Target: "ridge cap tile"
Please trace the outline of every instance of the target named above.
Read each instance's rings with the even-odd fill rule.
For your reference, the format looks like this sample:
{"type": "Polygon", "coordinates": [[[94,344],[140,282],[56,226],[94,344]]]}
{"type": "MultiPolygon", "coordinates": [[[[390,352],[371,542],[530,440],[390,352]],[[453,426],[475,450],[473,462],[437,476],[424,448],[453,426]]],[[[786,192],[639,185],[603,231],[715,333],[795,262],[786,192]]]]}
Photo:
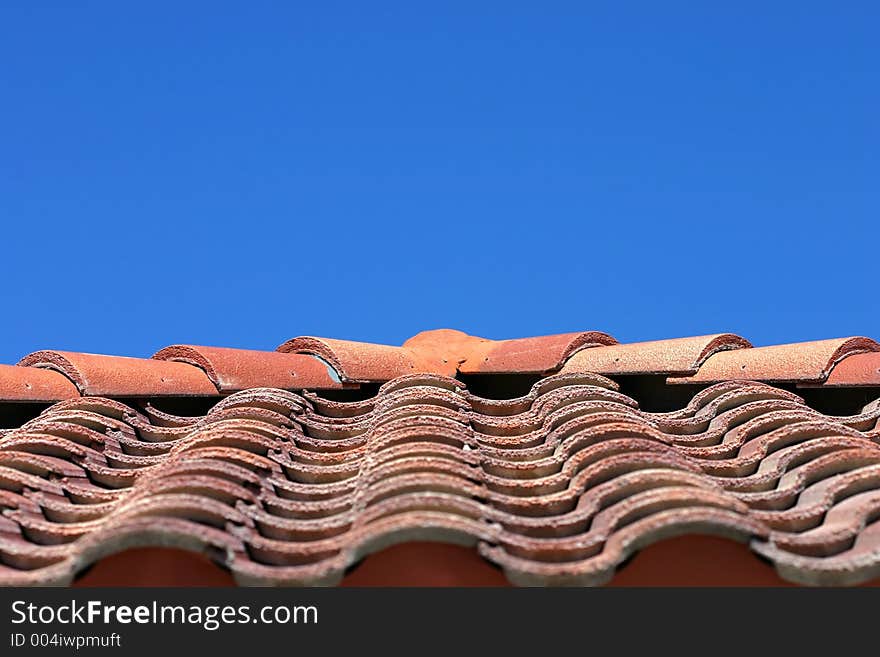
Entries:
{"type": "Polygon", "coordinates": [[[30,353],[20,360],[18,365],[23,367],[42,368],[57,371],[69,378],[83,396],[134,397],[165,396],[216,396],[219,392],[203,370],[190,364],[168,361],[55,350],[43,350],[30,353]]]}
{"type": "Polygon", "coordinates": [[[343,382],[382,382],[417,371],[415,360],[409,352],[401,347],[379,344],[338,339],[309,336],[299,336],[282,344],[275,350],[282,353],[310,354],[318,357],[327,362],[336,372],[343,382]]]}
{"type": "Polygon", "coordinates": [[[33,402],[53,402],[81,396],[75,384],[63,374],[52,370],[24,367],[16,365],[0,364],[0,401],[33,402]]]}
{"type": "Polygon", "coordinates": [[[595,331],[576,332],[521,338],[494,340],[471,335],[454,329],[438,329],[421,332],[410,338],[400,347],[371,343],[310,336],[301,336],[288,341],[276,348],[279,352],[312,354],[325,360],[333,367],[343,381],[358,382],[386,381],[408,373],[432,373],[451,376],[458,372],[465,374],[486,374],[495,373],[524,374],[528,373],[541,374],[558,370],[571,355],[582,349],[603,345],[616,344],[616,340],[606,333],[595,331]]]}
{"type": "MultiPolygon", "coordinates": [[[[829,387],[880,385],[874,353],[880,353],[880,345],[872,339],[859,336],[770,346],[752,347],[746,339],[731,332],[621,344],[608,334],[590,331],[498,340],[484,338],[453,329],[421,331],[399,346],[300,335],[271,351],[177,344],[162,348],[150,359],[56,350],[35,351],[17,364],[31,370],[54,371],[67,378],[81,395],[123,397],[214,395],[261,387],[291,390],[345,388],[364,383],[383,383],[407,374],[427,374],[454,377],[458,374],[549,374],[554,372],[623,375],[650,374],[666,375],[669,384],[705,383],[747,380],[793,382],[806,387],[824,384],[829,387]]],[[[71,395],[70,385],[56,376],[31,374],[31,384],[16,370],[1,370],[6,378],[0,391],[14,401],[56,401],[71,395]],[[41,390],[30,392],[35,383],[41,390]]]]}
{"type": "Polygon", "coordinates": [[[741,336],[730,333],[720,333],[697,336],[665,339],[603,346],[577,352],[567,360],[561,372],[587,372],[591,371],[602,374],[628,375],[633,374],[694,374],[703,362],[713,354],[723,350],[747,349],[752,347],[751,343],[741,336]]]}
{"type": "Polygon", "coordinates": [[[168,346],[155,353],[152,358],[157,360],[188,363],[203,370],[219,390],[224,393],[245,390],[250,388],[267,387],[290,390],[299,389],[338,389],[343,386],[335,372],[327,363],[312,355],[220,347],[176,344],[168,346]]]}
{"type": "Polygon", "coordinates": [[[607,333],[596,331],[582,331],[530,337],[499,340],[488,340],[477,345],[460,366],[459,371],[464,374],[500,374],[504,373],[517,374],[543,374],[559,370],[570,356],[580,351],[601,346],[617,344],[617,340],[607,333]]]}
{"type": "MultiPolygon", "coordinates": [[[[821,387],[880,387],[880,351],[869,351],[848,355],[838,361],[832,368],[825,381],[821,383],[821,387]]],[[[811,384],[805,383],[801,386],[812,387],[811,384]]]]}
{"type": "Polygon", "coordinates": [[[834,366],[840,361],[854,354],[880,351],[880,344],[870,338],[859,336],[847,337],[716,352],[709,357],[693,375],[682,377],[669,377],[668,383],[706,383],[730,380],[747,380],[793,382],[820,382],[825,380],[834,366]]]}

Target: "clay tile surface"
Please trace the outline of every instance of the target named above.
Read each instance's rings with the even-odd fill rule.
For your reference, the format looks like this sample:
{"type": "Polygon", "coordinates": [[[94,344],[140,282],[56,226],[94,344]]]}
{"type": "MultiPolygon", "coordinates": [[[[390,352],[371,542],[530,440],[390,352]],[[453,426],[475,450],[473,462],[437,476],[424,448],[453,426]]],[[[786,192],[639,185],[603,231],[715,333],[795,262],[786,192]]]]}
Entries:
{"type": "Polygon", "coordinates": [[[18,365],[34,368],[43,368],[60,372],[73,382],[82,395],[120,397],[168,396],[194,396],[217,395],[218,390],[202,370],[189,364],[156,360],[60,351],[37,351],[23,358],[18,365]]]}
{"type": "Polygon", "coordinates": [[[434,373],[446,376],[455,376],[464,362],[475,353],[482,353],[485,344],[494,342],[483,338],[470,335],[461,331],[449,329],[438,329],[421,332],[407,340],[402,347],[407,351],[416,362],[422,371],[434,373]]]}
{"type": "Polygon", "coordinates": [[[605,346],[579,351],[569,358],[562,369],[563,372],[593,372],[610,375],[643,374],[693,374],[709,356],[720,351],[748,348],[752,345],[742,337],[730,333],[605,346]]]}
{"type": "Polygon", "coordinates": [[[335,370],[341,380],[347,382],[363,382],[386,381],[402,375],[418,371],[413,355],[401,347],[343,340],[301,336],[288,341],[278,347],[277,351],[282,353],[309,354],[321,358],[335,370]]]}
{"type": "Polygon", "coordinates": [[[154,354],[153,359],[188,363],[202,369],[221,392],[226,393],[261,387],[269,387],[281,389],[335,389],[343,386],[333,370],[325,363],[309,355],[203,346],[183,345],[171,345],[154,354]]]}
{"type": "Polygon", "coordinates": [[[868,352],[849,356],[841,360],[834,366],[823,385],[829,387],[870,386],[880,386],[880,352],[868,352]]]}
{"type": "Polygon", "coordinates": [[[0,401],[31,401],[35,402],[50,401],[56,401],[79,396],[76,386],[65,376],[57,372],[47,370],[6,365],[0,365],[0,401]]]}
{"type": "Polygon", "coordinates": [[[490,340],[447,328],[419,333],[408,340],[400,347],[312,337],[298,337],[278,347],[278,352],[308,354],[317,356],[330,364],[342,380],[348,382],[381,382],[411,373],[431,373],[452,376],[456,374],[527,373],[548,373],[558,370],[568,357],[580,350],[601,345],[616,344],[614,338],[602,332],[585,332],[505,340],[490,340]]]}
{"type": "Polygon", "coordinates": [[[827,416],[813,409],[794,393],[763,383],[726,381],[696,392],[682,408],[650,413],[602,376],[565,373],[542,378],[523,398],[490,401],[472,394],[461,382],[436,374],[408,375],[391,381],[366,400],[343,402],[265,388],[233,393],[200,417],[151,416],[121,402],[97,399],[62,401],[0,439],[0,504],[5,508],[0,543],[0,585],[68,584],[100,556],[127,547],[182,549],[208,555],[242,585],[310,585],[342,583],[351,567],[389,543],[431,540],[456,543],[500,570],[510,583],[524,585],[598,585],[612,581],[638,550],[675,536],[707,535],[743,544],[760,570],[758,555],[769,561],[784,580],[806,584],[860,584],[880,578],[880,537],[872,523],[880,506],[880,404],[853,416],[827,416]]]}
{"type": "Polygon", "coordinates": [[[474,344],[471,351],[459,367],[459,372],[467,374],[512,373],[546,373],[558,370],[572,354],[593,347],[616,344],[616,340],[608,334],[593,331],[497,341],[485,340],[474,344]]]}
{"type": "Polygon", "coordinates": [[[670,377],[669,383],[705,383],[729,380],[742,380],[804,382],[819,382],[824,380],[839,361],[856,354],[880,350],[880,345],[872,339],[861,337],[843,338],[718,352],[710,356],[693,375],[685,377],[670,377]]]}
{"type": "Polygon", "coordinates": [[[814,585],[880,584],[880,392],[876,383],[878,345],[865,337],[753,349],[731,334],[620,346],[594,346],[601,337],[587,333],[497,342],[445,329],[417,335],[401,348],[305,337],[294,341],[292,352],[271,353],[175,345],[146,360],[61,352],[36,352],[22,361],[27,367],[0,366],[0,386],[44,381],[45,397],[68,396],[47,407],[5,400],[16,426],[0,431],[0,585],[118,584],[111,574],[149,567],[148,554],[167,575],[200,559],[204,577],[245,585],[407,584],[403,563],[418,563],[439,582],[464,583],[468,572],[481,583],[591,586],[622,581],[706,584],[702,571],[688,557],[656,559],[646,572],[644,554],[700,555],[713,544],[719,555],[735,555],[741,580],[814,585]],[[344,392],[296,388],[327,369],[319,357],[347,376],[383,383],[344,392]],[[685,366],[723,379],[671,389],[663,383],[685,366]],[[483,377],[457,377],[468,360],[478,358],[491,369],[508,358],[506,371],[477,370],[483,377]],[[179,407],[158,397],[221,394],[222,400],[190,400],[179,407]],[[625,380],[626,373],[667,374],[644,386],[625,380]],[[531,388],[520,389],[504,373],[553,372],[523,379],[531,388]],[[454,544],[454,549],[429,549],[425,541],[454,544]],[[290,366],[298,366],[299,383],[289,386],[290,366]],[[738,380],[743,363],[751,380],[738,380]],[[808,390],[787,384],[817,384],[808,390]]]}

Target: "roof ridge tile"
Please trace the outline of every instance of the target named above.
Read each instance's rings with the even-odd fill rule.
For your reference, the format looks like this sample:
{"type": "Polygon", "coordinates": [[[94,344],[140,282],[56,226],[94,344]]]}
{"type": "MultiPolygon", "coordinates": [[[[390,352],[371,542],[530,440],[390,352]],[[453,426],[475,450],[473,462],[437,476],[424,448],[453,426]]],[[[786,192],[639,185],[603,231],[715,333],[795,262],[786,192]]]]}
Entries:
{"type": "Polygon", "coordinates": [[[730,333],[722,333],[699,336],[620,344],[579,351],[568,359],[562,369],[563,373],[576,371],[623,375],[636,374],[693,374],[712,355],[720,351],[752,348],[751,342],[740,336],[730,333]]]}
{"type": "Polygon", "coordinates": [[[127,357],[52,350],[44,350],[31,353],[20,360],[18,366],[49,369],[59,372],[71,380],[82,395],[120,397],[176,396],[210,396],[219,394],[217,388],[200,368],[184,363],[127,357]]]}
{"type": "Polygon", "coordinates": [[[849,356],[861,353],[880,351],[880,344],[868,337],[850,337],[759,347],[748,349],[716,352],[706,359],[697,372],[689,376],[668,378],[668,383],[708,383],[729,380],[756,380],[760,381],[823,382],[836,364],[849,356]]]}
{"type": "Polygon", "coordinates": [[[0,369],[0,401],[47,402],[52,402],[79,396],[79,392],[75,384],[65,375],[56,371],[1,364],[0,369]]]}
{"type": "Polygon", "coordinates": [[[202,369],[221,392],[226,393],[261,387],[269,387],[281,389],[336,389],[343,387],[335,371],[322,360],[311,355],[279,352],[177,344],[165,347],[153,355],[152,359],[187,363],[202,369]]]}

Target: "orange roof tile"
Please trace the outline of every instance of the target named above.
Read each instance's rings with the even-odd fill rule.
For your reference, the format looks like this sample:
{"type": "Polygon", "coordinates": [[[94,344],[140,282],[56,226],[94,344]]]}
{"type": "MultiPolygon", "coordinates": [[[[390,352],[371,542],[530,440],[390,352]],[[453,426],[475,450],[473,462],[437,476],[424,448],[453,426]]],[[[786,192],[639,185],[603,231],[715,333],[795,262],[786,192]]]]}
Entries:
{"type": "Polygon", "coordinates": [[[847,356],[835,365],[824,382],[824,386],[831,387],[872,386],[880,386],[880,352],[874,351],[847,356]]]}
{"type": "Polygon", "coordinates": [[[153,359],[188,363],[202,369],[221,392],[226,393],[258,387],[270,387],[282,389],[328,389],[341,388],[342,384],[330,366],[316,358],[308,355],[251,350],[185,345],[171,345],[154,354],[153,359]]]}
{"type": "Polygon", "coordinates": [[[277,348],[277,352],[299,354],[311,354],[324,360],[334,369],[342,381],[355,382],[386,381],[402,375],[417,371],[415,361],[409,352],[400,347],[342,340],[310,337],[298,337],[284,343],[277,348]]]}
{"type": "Polygon", "coordinates": [[[82,395],[104,395],[113,397],[189,395],[218,395],[218,390],[202,370],[187,364],[154,360],[61,351],[38,351],[28,355],[19,362],[19,366],[50,369],[62,373],[72,381],[82,395]]]}
{"type": "Polygon", "coordinates": [[[53,371],[7,365],[0,365],[0,401],[31,401],[35,402],[50,401],[57,401],[80,395],[76,387],[65,375],[53,371]]]}
{"type": "Polygon", "coordinates": [[[568,359],[562,369],[563,372],[594,372],[607,375],[640,374],[690,374],[695,372],[709,356],[720,351],[749,348],[751,344],[742,337],[730,333],[614,345],[579,351],[568,359]]]}
{"type": "Polygon", "coordinates": [[[495,341],[484,340],[476,344],[459,367],[460,372],[466,374],[519,373],[546,373],[558,370],[572,354],[593,347],[616,344],[616,339],[605,333],[591,331],[584,332],[495,341]]]}
{"type": "Polygon", "coordinates": [[[685,377],[670,377],[669,383],[708,383],[729,380],[786,381],[818,382],[823,381],[838,362],[854,354],[880,350],[880,345],[872,339],[861,337],[835,339],[719,352],[712,355],[701,365],[695,374],[685,377]]]}
{"type": "Polygon", "coordinates": [[[697,392],[686,406],[671,412],[646,412],[602,376],[567,373],[543,378],[524,399],[480,400],[453,378],[432,374],[395,378],[367,400],[324,402],[290,392],[263,388],[231,394],[201,417],[155,418],[118,402],[94,399],[63,401],[0,440],[4,532],[0,532],[0,585],[67,584],[98,555],[127,546],[183,548],[209,554],[241,584],[331,584],[340,582],[350,566],[383,544],[411,536],[473,545],[514,584],[593,585],[608,582],[637,549],[670,536],[701,533],[743,541],[752,552],[769,560],[785,580],[811,584],[859,584],[880,574],[880,536],[869,526],[880,488],[880,405],[874,403],[855,416],[825,416],[790,392],[761,383],[727,381],[697,392]]]}
{"type": "Polygon", "coordinates": [[[81,394],[116,397],[189,396],[224,394],[255,387],[273,387],[291,390],[355,387],[360,383],[381,383],[408,374],[436,374],[455,377],[459,374],[520,374],[545,375],[556,371],[609,374],[616,377],[639,374],[666,375],[670,384],[703,384],[728,380],[790,381],[805,386],[847,387],[877,385],[876,342],[864,337],[752,348],[746,340],[731,333],[618,345],[612,337],[600,332],[585,332],[507,340],[491,340],[448,329],[421,332],[399,347],[324,338],[298,337],[283,344],[274,352],[188,345],[166,346],[150,360],[56,351],[35,352],[21,360],[22,370],[0,370],[0,401],[51,400],[70,394],[70,385],[53,374],[28,374],[34,381],[30,390],[22,377],[36,369],[49,369],[65,375],[81,394]]]}
{"type": "Polygon", "coordinates": [[[197,548],[223,564],[240,584],[336,584],[352,563],[386,541],[412,535],[478,545],[479,555],[517,584],[600,584],[612,577],[636,548],[673,534],[735,536],[769,561],[786,580],[812,584],[855,584],[880,574],[880,542],[869,526],[880,485],[880,345],[864,337],[756,348],[731,333],[617,346],[608,335],[590,332],[496,341],[442,329],[416,335],[400,347],[316,338],[296,338],[272,352],[172,344],[150,360],[54,351],[34,352],[15,366],[0,366],[0,400],[16,408],[12,418],[30,417],[16,403],[62,400],[15,428],[0,430],[0,584],[66,584],[96,554],[132,545],[197,548]],[[535,382],[528,395],[485,400],[467,389],[473,379],[459,374],[481,374],[480,385],[500,374],[529,374],[535,382]],[[203,415],[179,416],[154,404],[159,396],[224,396],[203,415]],[[677,395],[623,383],[633,374],[662,375],[668,382],[701,384],[697,391],[679,387],[677,395]],[[308,391],[358,386],[358,381],[383,384],[364,388],[357,399],[308,391]],[[851,410],[829,416],[807,405],[824,395],[851,410]],[[652,395],[691,400],[669,411],[648,412],[652,395]],[[819,386],[804,397],[753,379],[819,386]]]}

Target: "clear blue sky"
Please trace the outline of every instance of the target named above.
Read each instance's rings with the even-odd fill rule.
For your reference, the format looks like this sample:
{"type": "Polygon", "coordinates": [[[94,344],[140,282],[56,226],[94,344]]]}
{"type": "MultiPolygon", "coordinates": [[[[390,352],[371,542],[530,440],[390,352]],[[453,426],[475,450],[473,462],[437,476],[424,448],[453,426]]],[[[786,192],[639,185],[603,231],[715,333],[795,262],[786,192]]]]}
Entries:
{"type": "Polygon", "coordinates": [[[880,10],[877,3],[473,3],[248,3],[5,3],[0,13],[0,215],[2,223],[0,362],[15,362],[30,350],[53,348],[143,356],[176,342],[271,349],[294,335],[313,334],[397,344],[424,328],[451,327],[496,338],[590,329],[609,331],[624,342],[731,330],[762,344],[858,334],[880,338],[877,267],[880,197],[880,10]]]}

